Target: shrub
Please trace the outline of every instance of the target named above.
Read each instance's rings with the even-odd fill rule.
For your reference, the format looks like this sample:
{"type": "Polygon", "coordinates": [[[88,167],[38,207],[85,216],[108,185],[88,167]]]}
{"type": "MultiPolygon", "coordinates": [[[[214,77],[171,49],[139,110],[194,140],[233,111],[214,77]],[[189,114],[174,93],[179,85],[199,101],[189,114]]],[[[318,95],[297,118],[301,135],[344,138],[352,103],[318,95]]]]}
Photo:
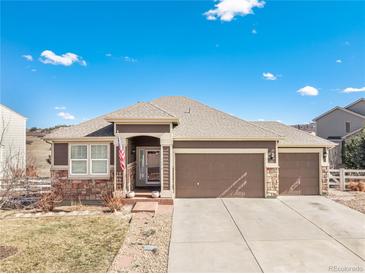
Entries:
{"type": "Polygon", "coordinates": [[[103,202],[104,206],[108,207],[111,211],[115,212],[121,210],[123,206],[124,203],[122,198],[120,197],[113,197],[113,196],[109,194],[110,195],[103,195],[103,202]]]}
{"type": "Polygon", "coordinates": [[[365,167],[365,127],[361,132],[354,137],[348,140],[346,140],[344,144],[343,161],[346,167],[346,168],[355,169],[364,169],[365,167]]]}
{"type": "Polygon", "coordinates": [[[63,192],[61,186],[57,185],[55,185],[49,193],[42,194],[40,198],[37,203],[37,208],[41,209],[44,213],[45,212],[53,211],[56,205],[61,203],[63,200],[63,192]]]}

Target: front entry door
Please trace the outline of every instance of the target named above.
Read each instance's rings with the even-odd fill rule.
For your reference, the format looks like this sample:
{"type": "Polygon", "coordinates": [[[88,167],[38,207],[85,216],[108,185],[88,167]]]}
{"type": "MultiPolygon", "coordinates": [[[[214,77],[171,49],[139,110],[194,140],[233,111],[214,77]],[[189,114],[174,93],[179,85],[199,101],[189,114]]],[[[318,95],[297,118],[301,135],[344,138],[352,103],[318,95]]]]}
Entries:
{"type": "Polygon", "coordinates": [[[137,175],[136,186],[160,185],[160,166],[161,159],[160,148],[154,147],[137,147],[137,175]]]}

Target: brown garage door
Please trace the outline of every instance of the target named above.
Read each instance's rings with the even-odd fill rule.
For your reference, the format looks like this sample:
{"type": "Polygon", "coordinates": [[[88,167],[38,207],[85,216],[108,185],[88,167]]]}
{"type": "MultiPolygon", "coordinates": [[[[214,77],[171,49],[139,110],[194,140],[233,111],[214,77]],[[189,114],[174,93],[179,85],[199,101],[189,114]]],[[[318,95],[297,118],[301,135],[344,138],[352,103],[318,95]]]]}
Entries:
{"type": "Polygon", "coordinates": [[[220,197],[264,197],[264,159],[263,154],[176,154],[176,196],[179,198],[197,198],[220,197]]]}
{"type": "Polygon", "coordinates": [[[319,195],[319,153],[279,153],[279,164],[280,168],[279,175],[279,195],[319,195]]]}

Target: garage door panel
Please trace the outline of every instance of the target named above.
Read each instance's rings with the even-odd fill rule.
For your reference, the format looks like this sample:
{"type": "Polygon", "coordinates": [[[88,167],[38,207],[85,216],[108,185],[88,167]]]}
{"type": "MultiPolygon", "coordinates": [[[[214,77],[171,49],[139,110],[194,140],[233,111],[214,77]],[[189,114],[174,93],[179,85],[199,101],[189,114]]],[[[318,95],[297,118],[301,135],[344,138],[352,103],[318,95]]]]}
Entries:
{"type": "Polygon", "coordinates": [[[176,154],[176,196],[181,198],[214,197],[264,197],[264,171],[263,154],[176,154]]]}
{"type": "Polygon", "coordinates": [[[279,164],[280,168],[279,175],[279,195],[319,195],[319,153],[279,153],[279,164]]]}

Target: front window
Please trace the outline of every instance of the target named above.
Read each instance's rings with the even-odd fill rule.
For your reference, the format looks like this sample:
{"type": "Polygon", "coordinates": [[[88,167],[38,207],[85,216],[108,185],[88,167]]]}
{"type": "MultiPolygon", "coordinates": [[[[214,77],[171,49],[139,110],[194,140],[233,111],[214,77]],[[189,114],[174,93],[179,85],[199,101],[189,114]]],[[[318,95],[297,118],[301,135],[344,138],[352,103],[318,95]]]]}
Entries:
{"type": "Polygon", "coordinates": [[[109,157],[109,144],[70,144],[70,175],[108,175],[109,157]]]}
{"type": "Polygon", "coordinates": [[[83,175],[87,174],[87,165],[88,161],[87,150],[87,145],[71,145],[71,154],[70,158],[71,166],[71,174],[78,175],[83,175]]]}
{"type": "Polygon", "coordinates": [[[103,174],[103,175],[107,174],[108,166],[108,146],[104,144],[99,144],[97,145],[91,145],[91,174],[96,174],[98,175],[103,174]]]}
{"type": "Polygon", "coordinates": [[[346,133],[350,133],[351,129],[351,125],[350,122],[347,122],[345,123],[346,133]]]}

